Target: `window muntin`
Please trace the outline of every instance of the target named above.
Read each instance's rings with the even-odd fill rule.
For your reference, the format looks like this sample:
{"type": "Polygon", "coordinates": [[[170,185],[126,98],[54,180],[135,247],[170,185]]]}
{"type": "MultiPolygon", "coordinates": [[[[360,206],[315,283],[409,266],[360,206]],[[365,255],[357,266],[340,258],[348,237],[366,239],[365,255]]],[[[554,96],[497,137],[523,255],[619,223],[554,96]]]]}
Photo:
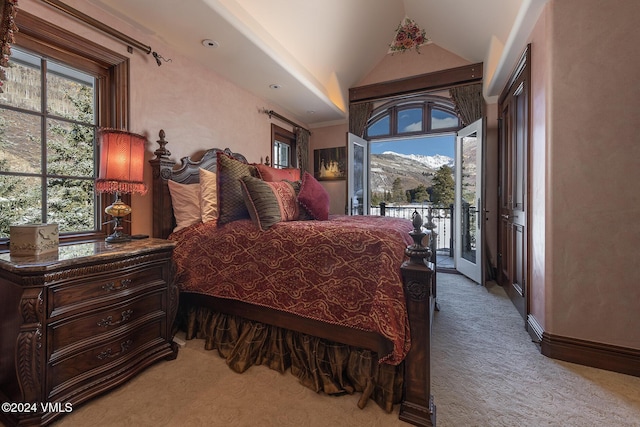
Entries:
{"type": "Polygon", "coordinates": [[[5,87],[6,97],[0,98],[0,107],[4,116],[10,119],[0,122],[0,180],[6,180],[11,173],[11,180],[16,187],[6,187],[0,193],[5,214],[0,225],[0,238],[9,238],[9,226],[33,222],[57,222],[61,233],[98,231],[101,227],[98,212],[99,200],[93,189],[95,177],[95,148],[96,118],[94,113],[96,102],[95,78],[91,75],[14,47],[11,64],[6,70],[7,80],[5,87]],[[26,102],[18,101],[22,94],[28,94],[26,102]],[[46,94],[46,107],[42,101],[42,93],[46,94]],[[24,191],[17,197],[16,188],[20,188],[24,191]]]}
{"type": "Polygon", "coordinates": [[[455,111],[454,105],[450,98],[432,95],[428,95],[409,99],[401,99],[388,102],[374,109],[373,113],[365,132],[365,139],[371,140],[380,139],[386,139],[396,136],[405,136],[422,134],[441,133],[445,131],[455,131],[461,129],[461,123],[455,111]]]}

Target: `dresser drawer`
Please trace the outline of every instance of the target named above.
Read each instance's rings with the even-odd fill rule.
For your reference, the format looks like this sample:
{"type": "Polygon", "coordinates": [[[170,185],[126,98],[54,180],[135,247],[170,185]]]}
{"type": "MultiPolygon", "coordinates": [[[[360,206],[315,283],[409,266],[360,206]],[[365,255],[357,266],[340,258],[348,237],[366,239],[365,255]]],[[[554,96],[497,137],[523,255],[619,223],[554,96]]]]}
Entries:
{"type": "Polygon", "coordinates": [[[163,346],[167,346],[166,327],[166,317],[156,319],[120,335],[102,341],[78,353],[68,355],[60,358],[52,357],[49,363],[49,375],[47,389],[49,398],[66,391],[64,390],[75,388],[82,384],[90,383],[100,378],[108,378],[127,365],[134,363],[143,354],[163,346]]]}
{"type": "Polygon", "coordinates": [[[113,273],[99,275],[50,287],[50,303],[51,311],[50,316],[53,318],[76,308],[84,307],[102,300],[110,300],[124,297],[156,287],[161,287],[166,285],[164,278],[166,273],[162,263],[124,273],[117,274],[113,273]]]}
{"type": "Polygon", "coordinates": [[[52,354],[64,350],[68,346],[79,343],[88,338],[93,338],[105,333],[114,331],[118,328],[128,325],[140,323],[150,316],[161,316],[166,315],[166,307],[165,294],[161,289],[150,294],[145,294],[98,311],[76,316],[64,321],[51,323],[49,326],[50,346],[52,354]]]}

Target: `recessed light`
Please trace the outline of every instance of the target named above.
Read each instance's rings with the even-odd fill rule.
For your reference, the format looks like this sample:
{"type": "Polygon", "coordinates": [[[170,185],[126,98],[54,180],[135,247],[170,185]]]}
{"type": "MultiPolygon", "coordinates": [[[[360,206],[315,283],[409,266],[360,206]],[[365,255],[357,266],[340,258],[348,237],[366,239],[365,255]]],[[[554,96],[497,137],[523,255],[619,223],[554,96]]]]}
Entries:
{"type": "Polygon", "coordinates": [[[219,43],[213,40],[209,39],[205,39],[202,41],[202,45],[209,48],[215,48],[219,47],[219,43]]]}
{"type": "Polygon", "coordinates": [[[281,88],[281,85],[277,84],[271,84],[270,83],[269,88],[276,90],[281,88]]]}
{"type": "Polygon", "coordinates": [[[313,110],[309,110],[308,109],[307,114],[311,115],[315,114],[315,111],[313,110]]]}

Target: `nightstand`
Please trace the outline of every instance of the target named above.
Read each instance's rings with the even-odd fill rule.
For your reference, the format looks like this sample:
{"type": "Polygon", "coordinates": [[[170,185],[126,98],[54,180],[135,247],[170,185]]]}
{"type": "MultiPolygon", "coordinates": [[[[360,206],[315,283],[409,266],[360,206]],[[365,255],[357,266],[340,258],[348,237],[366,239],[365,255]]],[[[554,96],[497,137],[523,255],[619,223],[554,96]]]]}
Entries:
{"type": "Polygon", "coordinates": [[[126,381],[154,362],[163,359],[174,359],[177,355],[177,346],[172,340],[172,328],[178,305],[178,290],[173,281],[172,253],[175,243],[159,239],[142,239],[126,243],[112,244],[97,242],[60,246],[57,253],[40,257],[11,257],[9,253],[0,254],[0,402],[16,403],[13,408],[3,406],[0,419],[9,425],[46,425],[71,408],[126,381]]]}

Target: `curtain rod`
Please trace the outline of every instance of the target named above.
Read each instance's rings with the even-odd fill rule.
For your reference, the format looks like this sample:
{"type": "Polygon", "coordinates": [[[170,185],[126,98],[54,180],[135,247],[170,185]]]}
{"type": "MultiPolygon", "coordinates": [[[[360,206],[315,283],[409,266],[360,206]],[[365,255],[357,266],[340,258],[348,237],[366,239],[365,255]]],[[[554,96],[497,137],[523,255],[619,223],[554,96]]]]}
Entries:
{"type": "Polygon", "coordinates": [[[265,114],[266,114],[271,118],[272,116],[277,118],[295,127],[300,128],[306,131],[311,135],[311,131],[298,124],[279,114],[272,110],[268,110],[264,108],[260,111],[265,114]]]}
{"type": "Polygon", "coordinates": [[[142,43],[111,27],[106,25],[99,21],[87,15],[72,7],[65,4],[58,0],[41,0],[45,3],[103,32],[115,38],[128,45],[129,52],[132,52],[132,47],[142,51],[147,54],[152,54],[159,67],[161,64],[161,59],[167,62],[171,61],[170,59],[166,59],[156,52],[149,46],[142,43]]]}

